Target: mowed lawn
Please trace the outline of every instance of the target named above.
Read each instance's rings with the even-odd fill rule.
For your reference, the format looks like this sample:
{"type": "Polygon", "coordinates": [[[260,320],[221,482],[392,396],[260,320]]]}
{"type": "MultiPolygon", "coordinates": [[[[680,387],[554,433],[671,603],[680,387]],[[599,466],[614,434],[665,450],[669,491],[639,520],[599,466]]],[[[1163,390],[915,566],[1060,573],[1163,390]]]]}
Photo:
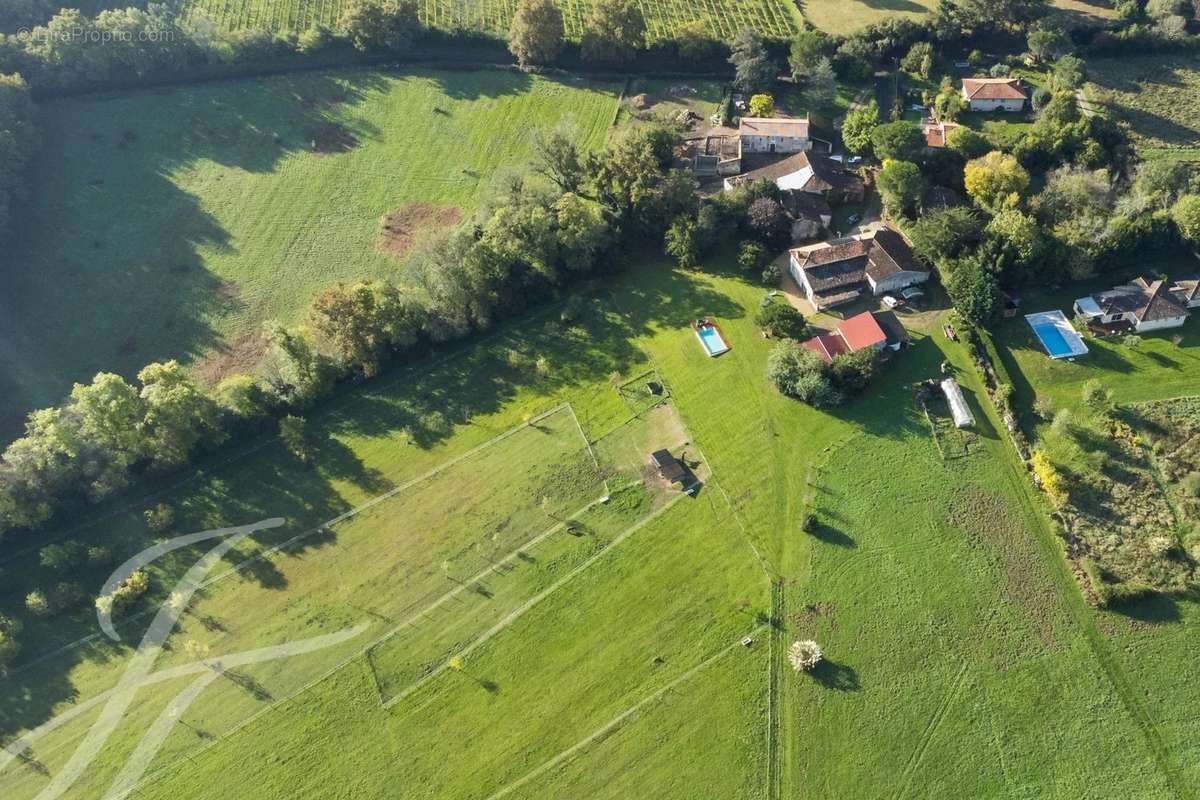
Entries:
{"type": "Polygon", "coordinates": [[[0,278],[0,432],[15,435],[27,410],[60,402],[72,384],[105,369],[130,376],[150,361],[168,358],[203,360],[207,375],[250,365],[261,346],[258,336],[264,318],[296,320],[317,291],[339,280],[399,276],[400,261],[379,247],[382,216],[417,201],[470,214],[500,167],[523,168],[530,159],[533,130],[570,120],[587,147],[601,145],[616,109],[617,85],[501,72],[355,71],[305,74],[174,88],[121,96],[66,100],[45,104],[45,146],[33,171],[34,199],[14,224],[19,235],[0,278]],[[330,153],[313,153],[313,140],[326,150],[331,142],[345,149],[330,153]]]}
{"type": "MultiPolygon", "coordinates": [[[[1044,509],[1000,434],[963,348],[936,335],[938,314],[922,315],[914,346],[887,364],[865,398],[828,413],[779,397],[762,379],[772,342],[761,338],[752,321],[765,291],[714,258],[707,271],[681,272],[651,260],[605,280],[581,329],[563,329],[552,311],[518,323],[446,360],[399,370],[312,417],[331,442],[308,477],[273,444],[226,466],[214,465],[173,495],[186,500],[187,525],[283,513],[292,529],[308,516],[351,505],[429,469],[564,400],[569,400],[603,464],[618,463],[611,442],[640,440],[623,432],[631,407],[613,388],[613,371],[628,379],[657,370],[686,429],[687,447],[711,474],[699,494],[668,506],[618,500],[614,519],[587,517],[584,541],[547,539],[555,557],[528,552],[547,571],[559,557],[578,565],[590,542],[614,541],[625,520],[663,509],[618,543],[595,550],[596,560],[464,657],[461,671],[441,669],[387,708],[381,703],[422,669],[401,650],[355,661],[291,699],[261,700],[270,709],[236,732],[179,761],[197,734],[181,729],[139,797],[283,797],[319,795],[430,797],[974,797],[1187,796],[1200,764],[1190,729],[1198,617],[1189,602],[1159,622],[1095,613],[1083,604],[1049,528],[1044,509]],[[967,457],[943,462],[911,392],[913,382],[935,375],[942,360],[953,362],[979,423],[967,457]],[[717,319],[734,348],[716,360],[705,355],[687,324],[699,315],[717,319]],[[810,675],[795,675],[782,653],[799,638],[817,638],[829,661],[810,675]],[[545,355],[552,368],[540,374],[515,368],[509,350],[545,355]],[[293,486],[288,493],[238,495],[253,479],[293,486]],[[456,422],[451,433],[418,422],[439,408],[456,422]],[[810,511],[819,519],[815,534],[802,533],[799,521],[810,511]]],[[[72,687],[121,663],[117,649],[81,650],[74,665],[12,676],[5,683],[6,733],[66,706],[72,687]]],[[[488,582],[497,614],[508,615],[516,598],[558,579],[532,571],[488,582]]],[[[463,636],[496,618],[480,612],[492,601],[477,593],[435,616],[465,623],[463,636]]],[[[97,521],[94,537],[128,535],[137,502],[127,515],[97,521]]],[[[335,561],[336,539],[302,556],[311,570],[335,561]]],[[[82,796],[102,793],[107,784],[97,779],[82,796]]],[[[386,582],[372,592],[387,603],[386,582]]]]}

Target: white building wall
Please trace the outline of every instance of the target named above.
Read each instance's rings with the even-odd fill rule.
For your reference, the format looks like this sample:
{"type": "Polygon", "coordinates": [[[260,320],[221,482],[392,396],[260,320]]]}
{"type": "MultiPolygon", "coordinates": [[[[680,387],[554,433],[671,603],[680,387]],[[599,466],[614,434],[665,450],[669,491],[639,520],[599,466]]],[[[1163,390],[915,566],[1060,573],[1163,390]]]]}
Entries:
{"type": "Polygon", "coordinates": [[[971,111],[991,111],[1020,112],[1024,107],[1024,101],[1015,99],[973,99],[969,101],[971,111]]]}
{"type": "Polygon", "coordinates": [[[874,295],[878,295],[899,290],[917,284],[926,282],[930,278],[930,273],[914,271],[903,271],[890,276],[876,283],[868,275],[867,280],[872,289],[874,295]]]}
{"type": "Polygon", "coordinates": [[[812,145],[808,137],[780,136],[742,135],[740,139],[741,146],[744,152],[751,152],[764,153],[768,152],[787,153],[795,153],[810,150],[812,145]]]}
{"type": "Polygon", "coordinates": [[[1160,330],[1182,326],[1186,322],[1187,316],[1153,321],[1144,321],[1136,324],[1135,328],[1138,332],[1160,330]]]}

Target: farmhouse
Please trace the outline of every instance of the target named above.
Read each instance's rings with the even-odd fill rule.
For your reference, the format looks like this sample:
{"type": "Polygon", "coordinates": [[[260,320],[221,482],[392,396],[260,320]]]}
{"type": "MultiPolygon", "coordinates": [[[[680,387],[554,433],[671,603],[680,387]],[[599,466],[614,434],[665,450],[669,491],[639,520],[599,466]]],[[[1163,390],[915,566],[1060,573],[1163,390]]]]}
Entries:
{"type": "Polygon", "coordinates": [[[868,349],[881,351],[887,348],[895,351],[909,341],[908,334],[899,320],[892,311],[866,311],[838,323],[834,332],[817,336],[801,342],[801,346],[816,353],[827,363],[831,363],[836,356],[868,349]]]}
{"type": "Polygon", "coordinates": [[[1018,112],[1023,110],[1030,95],[1017,78],[963,78],[962,95],[972,111],[996,111],[1018,112]]]}
{"type": "Polygon", "coordinates": [[[788,271],[817,311],[854,301],[865,291],[878,295],[927,281],[931,272],[916,259],[909,244],[899,232],[882,225],[872,231],[848,238],[792,249],[789,254],[788,271]]]}
{"type": "Polygon", "coordinates": [[[666,449],[661,449],[651,453],[650,460],[652,466],[658,470],[663,479],[671,483],[681,483],[687,475],[685,467],[666,449]]]}
{"type": "Polygon", "coordinates": [[[1143,332],[1182,326],[1188,317],[1188,306],[1186,290],[1182,288],[1179,294],[1168,288],[1164,280],[1149,281],[1142,276],[1130,283],[1101,293],[1077,299],[1074,304],[1075,313],[1084,318],[1092,330],[1101,335],[1132,331],[1143,332]]]}
{"type": "Polygon", "coordinates": [[[725,180],[725,190],[747,183],[765,179],[773,181],[780,190],[802,192],[821,196],[831,203],[860,202],[865,194],[864,182],[856,175],[842,168],[840,164],[826,157],[806,152],[802,152],[777,162],[725,180]]]}
{"type": "Polygon", "coordinates": [[[809,150],[812,146],[810,135],[810,121],[807,116],[803,118],[780,118],[742,117],[739,123],[738,136],[741,153],[795,153],[809,150]]]}

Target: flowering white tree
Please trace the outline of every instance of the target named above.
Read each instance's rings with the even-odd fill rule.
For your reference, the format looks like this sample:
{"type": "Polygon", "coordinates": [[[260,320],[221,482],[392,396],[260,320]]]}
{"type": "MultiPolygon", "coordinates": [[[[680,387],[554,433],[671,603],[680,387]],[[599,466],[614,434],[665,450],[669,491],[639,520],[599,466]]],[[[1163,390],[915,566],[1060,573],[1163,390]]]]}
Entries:
{"type": "Polygon", "coordinates": [[[816,642],[811,640],[793,642],[788,652],[788,660],[797,672],[809,671],[817,665],[823,658],[822,650],[816,642]]]}

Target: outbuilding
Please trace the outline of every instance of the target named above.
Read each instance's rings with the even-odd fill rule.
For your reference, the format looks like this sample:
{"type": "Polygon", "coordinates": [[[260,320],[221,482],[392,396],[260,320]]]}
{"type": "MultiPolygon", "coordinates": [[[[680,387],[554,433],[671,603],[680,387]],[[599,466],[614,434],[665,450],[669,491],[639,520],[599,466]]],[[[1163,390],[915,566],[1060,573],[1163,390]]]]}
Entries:
{"type": "Polygon", "coordinates": [[[960,429],[970,427],[974,424],[975,420],[959,384],[952,378],[948,378],[942,381],[940,385],[949,405],[955,426],[960,429]]]}

